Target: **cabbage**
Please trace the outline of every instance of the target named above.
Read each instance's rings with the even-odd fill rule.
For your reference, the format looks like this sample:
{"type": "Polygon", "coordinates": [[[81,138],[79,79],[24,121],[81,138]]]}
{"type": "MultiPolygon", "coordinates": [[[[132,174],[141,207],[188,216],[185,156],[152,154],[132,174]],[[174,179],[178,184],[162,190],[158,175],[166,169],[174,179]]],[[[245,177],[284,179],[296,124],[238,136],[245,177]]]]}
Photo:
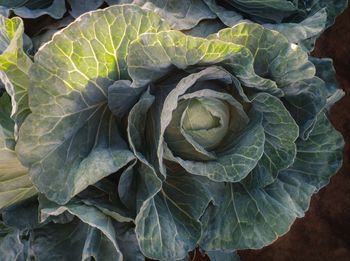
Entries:
{"type": "Polygon", "coordinates": [[[74,16],[85,13],[72,22],[57,21],[57,32],[36,51],[30,49],[30,41],[24,33],[24,22],[18,17],[0,19],[0,75],[3,83],[0,100],[0,260],[142,260],[146,257],[159,260],[186,260],[188,253],[198,247],[213,260],[238,260],[235,250],[263,248],[287,232],[293,222],[307,211],[312,195],[326,185],[342,164],[343,137],[333,127],[328,118],[329,109],[344,93],[336,87],[335,74],[331,60],[311,58],[304,44],[287,37],[281,28],[301,28],[301,24],[328,10],[329,25],[341,8],[336,11],[321,1],[303,2],[277,0],[257,3],[240,1],[202,1],[170,2],[166,5],[160,1],[106,1],[113,6],[84,13],[102,5],[102,1],[86,4],[71,0],[69,13],[74,16]],[[217,16],[225,24],[221,11],[232,12],[231,7],[244,19],[227,28],[210,27],[203,37],[203,23],[218,24],[217,16]]]}

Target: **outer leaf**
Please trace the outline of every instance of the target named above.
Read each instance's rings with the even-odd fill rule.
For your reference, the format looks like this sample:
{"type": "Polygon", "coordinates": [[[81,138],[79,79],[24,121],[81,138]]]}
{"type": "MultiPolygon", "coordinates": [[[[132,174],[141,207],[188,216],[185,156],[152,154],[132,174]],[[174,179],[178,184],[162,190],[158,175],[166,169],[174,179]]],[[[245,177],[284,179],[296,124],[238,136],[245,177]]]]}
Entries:
{"type": "MultiPolygon", "coordinates": [[[[6,261],[20,260],[21,255],[23,251],[24,246],[22,242],[20,240],[20,234],[18,230],[13,230],[11,231],[7,231],[6,235],[0,238],[0,256],[1,260],[6,261]]],[[[1,232],[4,232],[3,228],[2,230],[1,228],[1,232]]]]}
{"type": "Polygon", "coordinates": [[[125,261],[143,261],[146,259],[145,258],[141,251],[136,237],[134,225],[132,225],[129,223],[118,223],[113,225],[116,231],[118,244],[123,254],[123,257],[125,261]]]}
{"type": "MultiPolygon", "coordinates": [[[[108,216],[120,222],[131,222],[135,216],[127,209],[125,207],[122,203],[117,193],[116,188],[117,188],[115,183],[107,179],[103,179],[94,185],[89,187],[77,196],[84,204],[90,206],[94,206],[107,216],[108,216]]],[[[133,192],[129,191],[130,195],[133,192]]]]}
{"type": "Polygon", "coordinates": [[[190,29],[197,25],[201,20],[215,18],[216,16],[210,10],[203,2],[202,0],[179,0],[175,1],[163,0],[105,0],[109,5],[116,4],[134,4],[153,11],[160,15],[162,18],[170,24],[171,28],[178,30],[183,30],[190,29]]]}
{"type": "Polygon", "coordinates": [[[20,127],[20,126],[30,111],[28,104],[29,71],[32,64],[31,60],[25,53],[23,49],[23,41],[24,31],[22,19],[16,17],[11,19],[0,17],[0,77],[3,83],[12,100],[12,117],[17,125],[16,128],[20,127]]]}
{"type": "MultiPolygon", "coordinates": [[[[2,212],[4,221],[6,225],[16,228],[16,230],[5,228],[0,230],[0,237],[13,232],[17,233],[19,239],[17,243],[10,241],[14,244],[10,248],[16,251],[18,258],[13,260],[71,260],[89,260],[93,256],[97,261],[114,260],[141,260],[141,254],[138,247],[134,230],[130,223],[117,223],[94,207],[87,206],[76,200],[64,207],[50,202],[41,196],[39,197],[42,210],[42,217],[46,219],[44,223],[38,223],[38,204],[37,200],[30,200],[7,208],[2,212]],[[64,213],[67,209],[79,217],[83,222],[78,219],[66,219],[64,213]],[[117,242],[121,247],[123,254],[123,259],[121,259],[121,252],[114,246],[117,242]],[[113,233],[117,236],[111,240],[110,239],[113,233]],[[57,217],[51,216],[46,216],[49,214],[57,215],[57,217]]],[[[7,247],[6,242],[0,241],[0,259],[5,261],[7,257],[12,257],[9,251],[1,252],[1,249],[7,247]]]]}
{"type": "Polygon", "coordinates": [[[96,257],[94,259],[103,261],[106,260],[141,260],[142,256],[138,247],[134,231],[131,225],[127,223],[123,224],[115,221],[110,217],[99,211],[100,206],[89,206],[82,204],[78,201],[73,201],[64,206],[60,206],[52,202],[50,202],[43,197],[40,197],[41,209],[41,217],[42,221],[49,217],[51,215],[59,215],[65,211],[67,211],[77,217],[83,222],[89,225],[87,232],[87,237],[82,255],[84,259],[91,257],[96,257]]]}
{"type": "Polygon", "coordinates": [[[283,0],[267,0],[263,1],[257,0],[248,1],[244,0],[232,0],[227,2],[235,9],[239,10],[242,14],[247,14],[252,17],[253,17],[258,21],[273,21],[279,24],[284,18],[289,16],[295,12],[297,8],[295,1],[283,0]]]}
{"type": "Polygon", "coordinates": [[[10,118],[11,112],[11,99],[7,93],[4,93],[0,98],[0,149],[3,150],[9,150],[9,151],[13,150],[15,146],[14,133],[14,123],[12,119],[10,118]]]}
{"type": "Polygon", "coordinates": [[[203,0],[208,6],[218,17],[226,26],[232,27],[243,21],[244,19],[241,13],[236,10],[231,10],[226,8],[219,5],[218,5],[216,0],[203,0]]]}
{"type": "Polygon", "coordinates": [[[310,132],[314,126],[316,122],[316,118],[319,113],[325,108],[327,100],[327,92],[325,84],[323,81],[316,77],[313,78],[297,82],[292,84],[284,89],[285,93],[283,100],[286,107],[288,109],[299,126],[300,130],[300,135],[303,139],[307,139],[310,132]]]}
{"type": "Polygon", "coordinates": [[[311,14],[312,14],[323,8],[326,8],[327,12],[327,22],[326,26],[327,28],[333,24],[334,24],[336,17],[344,11],[348,4],[348,0],[335,0],[331,1],[323,0],[313,0],[305,2],[306,8],[309,9],[311,14]]]}
{"type": "Polygon", "coordinates": [[[303,216],[309,205],[311,195],[327,184],[330,178],[341,166],[342,150],[344,142],[341,136],[331,125],[325,115],[321,114],[308,140],[298,139],[297,144],[297,156],[293,165],[280,173],[276,181],[263,189],[257,188],[249,188],[236,184],[223,185],[221,189],[222,193],[215,200],[221,204],[217,207],[211,206],[201,219],[205,231],[200,244],[202,248],[207,250],[230,249],[260,248],[270,243],[279,236],[287,232],[295,218],[303,216]],[[227,221],[227,216],[232,217],[227,221]]]}
{"type": "MultiPolygon", "coordinates": [[[[30,233],[32,238],[30,246],[36,260],[51,260],[55,261],[68,260],[89,260],[90,256],[99,256],[100,250],[110,250],[108,240],[107,242],[102,234],[100,238],[91,238],[90,233],[95,229],[77,219],[74,219],[72,222],[64,224],[55,224],[51,223],[43,227],[36,229],[30,233]],[[99,249],[94,249],[90,251],[85,250],[95,244],[100,244],[101,244],[99,249]]],[[[112,251],[107,254],[116,254],[112,251]]],[[[116,261],[119,255],[116,255],[116,261]]]]}
{"type": "Polygon", "coordinates": [[[5,14],[9,14],[10,11],[13,11],[17,15],[24,18],[36,18],[43,15],[49,15],[56,19],[61,19],[66,11],[65,2],[64,0],[38,0],[34,1],[22,0],[2,0],[0,3],[5,14]]]}
{"type": "MultiPolygon", "coordinates": [[[[327,18],[327,12],[325,8],[323,8],[315,14],[307,18],[299,23],[295,22],[288,23],[264,24],[264,27],[277,31],[284,35],[288,40],[289,42],[296,43],[303,43],[304,40],[311,39],[312,41],[312,50],[317,36],[323,31],[326,26],[327,18]]],[[[307,46],[303,46],[307,49],[311,49],[307,46]]]]}
{"type": "Polygon", "coordinates": [[[13,130],[14,132],[14,123],[10,118],[11,102],[8,95],[6,94],[0,97],[0,209],[11,205],[15,203],[26,199],[36,194],[37,192],[29,178],[28,171],[19,161],[14,151],[14,143],[15,145],[13,130]]]}
{"type": "Polygon", "coordinates": [[[35,32],[35,35],[31,38],[33,46],[32,53],[35,53],[34,54],[38,51],[41,46],[50,41],[55,33],[64,28],[74,21],[74,18],[71,16],[67,16],[63,18],[52,23],[46,25],[40,28],[38,32],[35,32]]]}
{"type": "Polygon", "coordinates": [[[206,37],[211,34],[215,33],[222,29],[226,27],[225,25],[218,20],[216,19],[217,20],[210,19],[212,20],[202,20],[198,25],[193,28],[189,30],[183,31],[186,34],[197,37],[206,37]]]}
{"type": "Polygon", "coordinates": [[[324,113],[320,113],[317,118],[317,121],[313,130],[310,134],[308,140],[304,141],[300,139],[297,142],[297,156],[293,165],[289,168],[283,171],[281,175],[285,177],[295,178],[295,181],[299,180],[300,184],[305,183],[314,186],[316,192],[329,183],[330,178],[335,174],[342,164],[342,152],[344,145],[344,141],[342,135],[337,131],[334,128],[324,113]],[[315,175],[315,170],[317,170],[317,175],[315,175]],[[305,164],[306,161],[309,164],[305,164]]]}
{"type": "Polygon", "coordinates": [[[185,36],[179,32],[173,31],[142,35],[139,40],[133,42],[130,46],[130,53],[128,57],[129,71],[134,86],[142,86],[163,76],[175,67],[182,69],[190,68],[193,64],[197,66],[216,64],[221,65],[240,80],[244,86],[250,87],[282,96],[282,91],[278,87],[283,87],[298,80],[312,78],[316,72],[312,63],[308,61],[308,55],[299,47],[291,44],[280,34],[264,28],[256,24],[243,23],[231,28],[223,29],[216,35],[209,36],[210,40],[185,36]]]}
{"type": "Polygon", "coordinates": [[[102,0],[92,0],[88,1],[82,0],[68,0],[68,2],[71,8],[70,14],[75,18],[81,15],[82,14],[96,9],[102,5],[104,1],[102,0]]]}
{"type": "Polygon", "coordinates": [[[180,170],[175,170],[174,175],[169,175],[163,186],[162,190],[153,198],[143,205],[136,219],[136,232],[141,250],[146,256],[154,259],[167,260],[177,260],[186,257],[188,251],[194,249],[201,234],[201,226],[199,219],[212,197],[210,190],[214,188],[209,180],[202,177],[198,177],[187,174],[180,170]],[[192,204],[195,200],[196,204],[192,204]]]}
{"type": "Polygon", "coordinates": [[[119,179],[118,188],[118,194],[122,203],[125,206],[132,211],[135,215],[136,217],[136,197],[137,185],[136,180],[134,177],[135,173],[135,169],[134,168],[136,164],[136,160],[135,162],[129,165],[121,175],[119,179]]]}
{"type": "Polygon", "coordinates": [[[254,56],[254,67],[255,71],[258,75],[272,80],[276,82],[277,86],[281,88],[289,84],[299,80],[311,78],[315,75],[315,69],[312,63],[308,61],[308,54],[299,47],[288,42],[283,35],[271,30],[265,28],[257,24],[242,23],[234,27],[221,30],[215,35],[210,36],[211,39],[216,38],[224,41],[242,45],[248,48],[254,56]]]}
{"type": "Polygon", "coordinates": [[[316,68],[316,76],[322,79],[325,83],[326,90],[327,96],[327,109],[330,109],[330,107],[344,96],[345,94],[343,90],[338,88],[337,83],[336,77],[336,73],[334,68],[332,59],[328,58],[318,59],[320,58],[310,57],[310,61],[313,62],[316,68]]]}
{"type": "Polygon", "coordinates": [[[99,230],[93,227],[89,227],[88,230],[87,238],[85,243],[83,253],[82,260],[89,260],[90,258],[94,258],[94,260],[101,260],[112,261],[117,259],[115,258],[120,255],[115,249],[111,241],[99,230]]]}
{"type": "Polygon", "coordinates": [[[65,203],[75,195],[87,187],[124,166],[134,158],[118,134],[118,129],[116,119],[109,110],[107,104],[107,89],[115,80],[128,78],[125,58],[129,42],[137,38],[139,34],[150,31],[154,32],[168,28],[157,15],[147,12],[136,6],[128,5],[122,5],[100,10],[86,14],[58,34],[35,55],[35,63],[31,71],[31,79],[33,88],[30,89],[30,106],[33,113],[29,116],[21,129],[20,139],[17,146],[17,150],[22,162],[30,167],[30,174],[35,185],[52,200],[61,203],[65,203]]]}
{"type": "Polygon", "coordinates": [[[280,32],[292,42],[299,44],[309,51],[313,49],[315,41],[322,31],[334,23],[335,18],[344,10],[347,5],[347,0],[341,0],[334,1],[320,0],[303,1],[275,0],[262,1],[258,0],[247,1],[241,0],[219,1],[213,0],[203,0],[209,7],[219,18],[225,24],[230,27],[234,26],[246,19],[262,24],[264,27],[273,29],[280,32]]]}
{"type": "MultiPolygon", "coordinates": [[[[113,245],[109,239],[99,230],[90,226],[88,234],[85,244],[82,260],[87,260],[91,257],[98,261],[115,261],[118,254],[115,250],[113,245]]],[[[117,239],[123,253],[123,261],[143,261],[144,257],[141,253],[138,247],[134,231],[132,227],[128,224],[124,225],[119,225],[118,227],[114,226],[117,232],[117,239]]]]}
{"type": "Polygon", "coordinates": [[[113,114],[120,118],[128,114],[130,110],[136,103],[144,91],[144,88],[131,88],[131,81],[119,80],[121,81],[116,81],[113,85],[109,86],[108,91],[108,105],[113,114]]]}
{"type": "MultiPolygon", "coordinates": [[[[0,240],[0,256],[1,260],[16,260],[20,261],[31,260],[66,260],[70,259],[77,260],[87,260],[82,258],[82,254],[84,245],[91,244],[96,244],[100,243],[100,249],[107,250],[104,247],[104,242],[92,241],[88,238],[88,231],[92,228],[76,219],[71,222],[63,224],[56,224],[50,223],[43,226],[36,223],[35,227],[28,226],[28,224],[19,224],[18,221],[14,223],[12,220],[11,226],[19,226],[19,229],[14,229],[8,233],[4,240],[0,240]]],[[[37,212],[35,206],[37,207],[37,202],[29,205],[32,209],[30,209],[26,206],[15,209],[15,213],[11,213],[11,217],[17,218],[18,214],[24,214],[20,223],[24,223],[34,219],[37,220],[37,212]]],[[[97,255],[99,250],[97,248],[93,253],[97,255]]]]}
{"type": "Polygon", "coordinates": [[[276,83],[268,79],[265,79],[257,75],[254,71],[254,58],[250,51],[243,46],[214,39],[210,40],[188,36],[176,31],[170,31],[154,34],[151,33],[142,35],[140,38],[132,43],[129,48],[128,65],[129,74],[133,80],[133,86],[142,86],[158,79],[165,75],[175,67],[182,69],[190,68],[192,64],[198,66],[217,64],[222,66],[239,79],[245,86],[267,91],[281,95],[281,90],[278,89],[276,83]]]}
{"type": "Polygon", "coordinates": [[[117,231],[117,240],[123,247],[123,251],[125,254],[121,260],[121,254],[117,252],[112,243],[98,228],[92,227],[80,221],[76,218],[72,222],[64,224],[58,224],[50,223],[40,228],[31,231],[31,241],[30,243],[31,251],[35,260],[52,260],[56,261],[67,260],[80,260],[87,261],[93,258],[97,261],[114,261],[118,260],[133,261],[140,261],[144,259],[137,247],[135,235],[129,225],[117,226],[113,226],[117,231]]]}
{"type": "MultiPolygon", "coordinates": [[[[138,212],[143,205],[147,204],[147,202],[153,198],[161,188],[164,177],[160,174],[157,173],[155,168],[149,161],[157,163],[154,159],[156,156],[156,149],[153,141],[156,138],[152,129],[148,129],[149,132],[146,131],[146,123],[148,120],[153,121],[153,119],[147,119],[147,114],[154,101],[154,97],[150,94],[149,90],[143,94],[140,99],[130,112],[128,118],[128,128],[127,128],[129,143],[138,160],[138,164],[134,168],[135,172],[126,171],[121,178],[123,184],[127,183],[133,183],[132,179],[136,180],[137,188],[135,204],[138,212]],[[150,135],[145,134],[150,132],[150,135]]],[[[122,184],[119,184],[119,191],[123,193],[125,198],[125,193],[120,187],[122,184]]]]}
{"type": "MultiPolygon", "coordinates": [[[[86,206],[82,204],[76,203],[70,203],[65,206],[60,206],[53,203],[47,201],[42,197],[40,201],[41,205],[41,221],[45,221],[45,219],[51,215],[56,216],[62,214],[65,210],[77,217],[82,221],[92,227],[96,228],[103,233],[106,238],[110,241],[114,249],[112,252],[114,255],[115,260],[122,260],[122,254],[119,248],[116,240],[116,236],[115,231],[113,227],[112,221],[110,217],[106,216],[96,208],[92,206],[86,206]]],[[[94,236],[90,234],[87,239],[90,240],[89,237],[94,236]]],[[[107,245],[108,241],[104,241],[107,245]]],[[[94,233],[91,230],[90,233],[94,233]]]]}
{"type": "Polygon", "coordinates": [[[25,231],[34,229],[40,227],[38,216],[38,204],[37,197],[33,197],[24,201],[19,202],[8,207],[2,210],[2,218],[4,222],[7,226],[15,228],[21,231],[25,231]]]}
{"type": "Polygon", "coordinates": [[[299,130],[298,126],[281,101],[270,95],[263,93],[261,93],[256,95],[253,100],[253,108],[262,113],[263,117],[262,123],[265,134],[265,140],[263,156],[259,161],[257,165],[244,183],[255,188],[263,187],[274,182],[278,174],[281,170],[290,166],[294,161],[296,153],[296,147],[295,142],[299,135],[299,130]]]}

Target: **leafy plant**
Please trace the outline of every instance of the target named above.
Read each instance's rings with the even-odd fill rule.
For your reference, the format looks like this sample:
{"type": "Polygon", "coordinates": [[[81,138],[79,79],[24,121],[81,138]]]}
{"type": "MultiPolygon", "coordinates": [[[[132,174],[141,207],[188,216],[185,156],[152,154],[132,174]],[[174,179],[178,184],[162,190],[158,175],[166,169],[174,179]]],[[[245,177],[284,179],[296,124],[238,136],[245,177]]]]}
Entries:
{"type": "MultiPolygon", "coordinates": [[[[320,1],[306,3],[287,1],[294,9],[284,13],[275,11],[283,1],[275,1],[270,9],[265,5],[242,5],[237,1],[189,1],[185,3],[154,1],[107,1],[110,7],[89,12],[72,21],[78,14],[100,7],[104,1],[93,1],[89,4],[71,0],[64,7],[65,16],[53,17],[59,19],[43,30],[34,30],[34,48],[25,33],[23,21],[17,17],[10,18],[0,17],[0,66],[3,85],[0,100],[0,205],[2,217],[0,243],[1,260],[142,260],[146,257],[161,260],[186,260],[189,252],[198,247],[213,260],[236,260],[236,250],[261,248],[287,232],[295,219],[304,215],[313,194],[326,185],[341,166],[343,139],[327,119],[328,110],[344,93],[336,87],[332,60],[310,58],[304,44],[284,36],[284,30],[270,30],[281,28],[305,28],[303,23],[328,10],[328,26],[344,7],[344,0],[335,8],[320,1]],[[238,16],[251,19],[220,30],[217,17],[225,22],[219,10],[232,8],[243,13],[238,16]]],[[[26,0],[16,4],[0,3],[18,15],[17,6],[28,8],[26,0]]],[[[50,8],[58,1],[38,1],[35,11],[50,8]]]]}

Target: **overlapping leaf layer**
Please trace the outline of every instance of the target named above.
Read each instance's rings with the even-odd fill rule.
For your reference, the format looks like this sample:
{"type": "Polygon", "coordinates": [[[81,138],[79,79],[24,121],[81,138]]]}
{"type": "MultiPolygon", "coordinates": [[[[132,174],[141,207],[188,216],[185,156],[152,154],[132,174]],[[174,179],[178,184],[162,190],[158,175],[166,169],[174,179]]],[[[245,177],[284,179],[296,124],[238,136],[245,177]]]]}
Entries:
{"type": "MultiPolygon", "coordinates": [[[[345,0],[331,5],[324,1],[215,1],[208,0],[178,1],[106,1],[111,7],[89,12],[103,5],[103,1],[89,1],[69,0],[69,14],[44,29],[47,34],[34,37],[34,50],[24,31],[22,19],[0,17],[0,74],[2,82],[0,101],[0,256],[2,260],[142,260],[146,257],[159,260],[186,260],[189,252],[198,247],[213,260],[238,260],[235,250],[261,248],[287,232],[294,220],[303,216],[308,207],[312,194],[323,188],[342,165],[343,138],[332,126],[327,117],[328,109],[344,94],[336,86],[331,60],[310,58],[307,49],[322,30],[333,23],[336,15],[345,7],[345,0]]],[[[64,1],[0,1],[5,14],[11,12],[25,18],[47,14],[56,19],[62,18],[67,8],[64,1]]]]}

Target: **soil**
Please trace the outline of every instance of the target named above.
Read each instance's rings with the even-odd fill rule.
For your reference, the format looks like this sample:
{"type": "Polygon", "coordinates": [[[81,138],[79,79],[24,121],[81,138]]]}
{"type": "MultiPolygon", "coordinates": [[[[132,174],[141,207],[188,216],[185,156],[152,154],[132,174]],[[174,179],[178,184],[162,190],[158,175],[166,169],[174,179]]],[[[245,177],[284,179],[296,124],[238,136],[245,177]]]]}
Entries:
{"type": "MultiPolygon", "coordinates": [[[[331,120],[337,130],[341,132],[345,138],[346,144],[344,152],[344,164],[340,171],[331,180],[330,184],[313,196],[310,207],[304,218],[296,220],[288,233],[280,238],[271,245],[259,250],[252,250],[238,251],[242,261],[330,261],[328,260],[346,261],[350,260],[350,7],[342,15],[337,18],[335,25],[326,31],[317,42],[313,55],[317,57],[329,57],[333,59],[337,74],[337,79],[341,87],[346,92],[346,96],[333,107],[331,113],[331,120]]],[[[195,261],[207,261],[210,259],[201,257],[197,253],[195,261]]]]}

